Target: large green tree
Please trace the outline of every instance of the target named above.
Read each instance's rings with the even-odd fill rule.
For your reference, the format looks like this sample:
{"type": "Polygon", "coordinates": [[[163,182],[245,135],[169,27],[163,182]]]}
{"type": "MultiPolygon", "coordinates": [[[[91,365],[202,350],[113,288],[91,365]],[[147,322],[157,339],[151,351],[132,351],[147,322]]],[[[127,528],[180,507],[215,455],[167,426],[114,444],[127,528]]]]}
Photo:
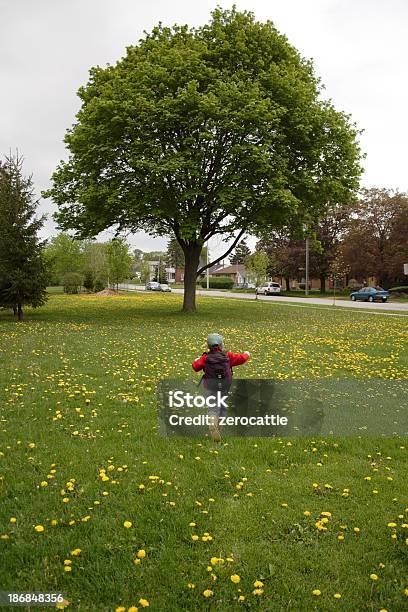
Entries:
{"type": "Polygon", "coordinates": [[[35,198],[33,184],[31,176],[25,177],[23,173],[23,159],[18,155],[5,157],[5,164],[0,164],[0,306],[13,308],[20,322],[23,318],[23,305],[29,305],[35,307],[43,305],[47,300],[46,290],[48,275],[44,257],[44,247],[45,243],[38,238],[38,231],[43,227],[44,217],[36,217],[38,202],[35,198]]]}
{"type": "Polygon", "coordinates": [[[89,82],[77,92],[82,102],[76,122],[66,135],[65,141],[70,153],[68,160],[60,163],[52,178],[52,187],[43,195],[53,198],[60,209],[56,217],[62,228],[74,228],[80,236],[94,235],[111,226],[117,229],[144,230],[154,235],[174,235],[185,255],[184,311],[194,311],[196,278],[207,267],[198,265],[203,245],[215,234],[235,237],[221,256],[209,262],[210,266],[226,257],[246,232],[262,227],[279,225],[290,217],[317,214],[327,200],[346,201],[357,187],[360,171],[356,129],[349,118],[320,97],[321,88],[310,61],[304,60],[270,22],[257,22],[252,13],[216,8],[208,24],[198,28],[157,26],[135,46],[128,47],[126,55],[114,66],[91,68],[89,82]]]}

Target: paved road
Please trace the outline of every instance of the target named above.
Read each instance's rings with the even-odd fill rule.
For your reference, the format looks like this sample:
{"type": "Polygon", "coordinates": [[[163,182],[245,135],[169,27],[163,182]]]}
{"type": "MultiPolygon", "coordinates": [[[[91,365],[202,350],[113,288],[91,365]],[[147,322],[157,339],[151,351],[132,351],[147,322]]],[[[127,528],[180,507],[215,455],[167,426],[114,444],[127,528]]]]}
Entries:
{"type": "MultiPolygon", "coordinates": [[[[335,300],[335,307],[362,309],[378,312],[393,311],[408,313],[408,303],[394,302],[381,303],[355,302],[347,300],[335,300]]],[[[333,306],[333,298],[324,298],[312,297],[308,298],[296,297],[274,296],[258,296],[258,299],[274,303],[295,303],[305,305],[314,305],[333,306]]],[[[196,294],[203,296],[255,300],[254,294],[248,293],[234,293],[234,292],[198,289],[196,294]]],[[[133,291],[145,291],[144,286],[121,284],[118,289],[133,291]]],[[[184,290],[181,288],[173,288],[172,293],[183,294],[184,290]]]]}

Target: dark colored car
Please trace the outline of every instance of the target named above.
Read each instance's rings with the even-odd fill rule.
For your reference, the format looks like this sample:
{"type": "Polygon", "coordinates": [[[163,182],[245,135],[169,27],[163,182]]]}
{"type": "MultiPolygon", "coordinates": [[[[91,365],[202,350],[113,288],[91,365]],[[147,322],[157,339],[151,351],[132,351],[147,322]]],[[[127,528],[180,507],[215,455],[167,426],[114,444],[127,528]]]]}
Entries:
{"type": "Polygon", "coordinates": [[[357,291],[353,292],[349,295],[352,301],[356,301],[358,300],[372,302],[376,301],[380,301],[384,303],[388,300],[389,292],[381,288],[368,287],[364,287],[357,291]]]}

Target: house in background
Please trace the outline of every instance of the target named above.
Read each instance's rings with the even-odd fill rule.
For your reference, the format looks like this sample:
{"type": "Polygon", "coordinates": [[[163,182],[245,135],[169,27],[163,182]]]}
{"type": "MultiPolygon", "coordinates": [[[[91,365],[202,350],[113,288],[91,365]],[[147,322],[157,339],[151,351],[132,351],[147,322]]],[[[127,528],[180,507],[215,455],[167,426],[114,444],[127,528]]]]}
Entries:
{"type": "Polygon", "coordinates": [[[235,287],[241,287],[250,282],[249,275],[247,272],[244,264],[234,264],[224,267],[220,267],[215,270],[211,272],[211,276],[215,276],[216,277],[220,276],[232,278],[235,287]]]}

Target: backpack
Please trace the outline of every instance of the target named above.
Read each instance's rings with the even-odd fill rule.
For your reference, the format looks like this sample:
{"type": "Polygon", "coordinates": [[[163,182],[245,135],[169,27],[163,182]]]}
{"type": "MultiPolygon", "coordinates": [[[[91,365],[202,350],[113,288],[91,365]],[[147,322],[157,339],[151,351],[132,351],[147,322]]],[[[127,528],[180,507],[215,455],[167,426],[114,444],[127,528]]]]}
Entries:
{"type": "Polygon", "coordinates": [[[232,371],[229,358],[225,352],[217,351],[211,351],[207,354],[207,358],[205,362],[205,370],[203,378],[206,382],[206,387],[212,390],[217,390],[228,391],[232,382],[232,371]]]}

